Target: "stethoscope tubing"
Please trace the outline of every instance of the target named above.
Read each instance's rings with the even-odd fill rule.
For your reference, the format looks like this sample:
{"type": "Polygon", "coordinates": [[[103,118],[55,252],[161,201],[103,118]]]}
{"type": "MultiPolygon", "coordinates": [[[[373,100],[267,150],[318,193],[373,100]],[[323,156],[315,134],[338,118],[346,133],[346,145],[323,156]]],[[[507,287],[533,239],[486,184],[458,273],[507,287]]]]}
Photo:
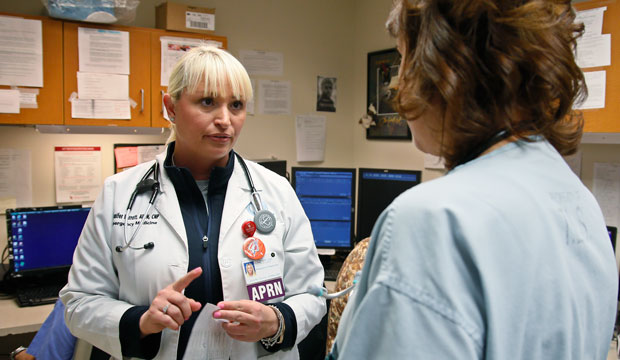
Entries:
{"type": "MultiPolygon", "coordinates": [[[[154,164],[148,170],[137,185],[129,200],[127,208],[125,212],[124,221],[124,227],[123,231],[124,245],[116,248],[118,252],[121,252],[128,248],[139,250],[140,249],[144,249],[146,247],[132,247],[131,245],[139,232],[144,222],[160,191],[159,184],[159,164],[156,159],[154,164]],[[135,199],[139,193],[139,189],[142,184],[148,180],[148,177],[153,174],[154,180],[152,186],[152,190],[153,192],[148,206],[141,217],[139,225],[133,233],[128,242],[127,240],[127,223],[129,215],[134,203],[135,199]]],[[[260,195],[255,186],[249,170],[244,160],[240,155],[233,151],[242,167],[251,190],[252,203],[256,211],[259,212],[262,210],[262,202],[260,195]]]]}

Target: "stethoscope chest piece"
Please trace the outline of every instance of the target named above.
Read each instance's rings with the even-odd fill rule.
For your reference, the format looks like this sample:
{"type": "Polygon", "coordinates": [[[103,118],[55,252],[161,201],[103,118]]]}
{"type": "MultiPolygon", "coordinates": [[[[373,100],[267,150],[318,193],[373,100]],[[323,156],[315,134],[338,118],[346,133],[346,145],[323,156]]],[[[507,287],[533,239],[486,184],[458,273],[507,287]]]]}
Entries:
{"type": "Polygon", "coordinates": [[[260,195],[256,189],[253,182],[246,164],[244,160],[237,154],[236,154],[239,161],[244,171],[249,185],[251,190],[252,203],[255,209],[254,223],[256,224],[256,229],[263,234],[267,234],[271,233],[274,229],[276,224],[276,220],[275,215],[271,212],[265,209],[263,209],[261,200],[260,195]]]}
{"type": "Polygon", "coordinates": [[[274,230],[276,223],[275,215],[271,212],[267,210],[264,209],[257,211],[254,217],[254,222],[258,231],[265,234],[269,234],[274,230]]]}

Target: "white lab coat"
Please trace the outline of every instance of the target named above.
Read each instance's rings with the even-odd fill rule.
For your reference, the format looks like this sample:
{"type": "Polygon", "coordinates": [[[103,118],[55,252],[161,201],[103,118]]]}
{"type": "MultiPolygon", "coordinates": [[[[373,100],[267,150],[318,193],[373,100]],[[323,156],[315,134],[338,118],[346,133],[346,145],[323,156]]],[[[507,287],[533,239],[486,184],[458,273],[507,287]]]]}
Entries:
{"type": "MultiPolygon", "coordinates": [[[[151,250],[127,249],[121,253],[115,251],[116,246],[124,244],[123,218],[131,193],[153,162],[146,163],[108,178],[88,217],[75,252],[67,286],[59,293],[66,306],[66,321],[72,333],[117,358],[122,358],[119,336],[119,322],[125,311],[135,305],[149,305],[159,291],[187,273],[189,262],[187,240],[183,219],[174,187],[163,168],[165,153],[159,155],[161,191],[150,213],[154,215],[142,227],[132,246],[140,246],[151,241],[156,245],[151,250]]],[[[323,272],[313,240],[310,224],[290,184],[283,178],[255,163],[246,161],[256,188],[260,192],[264,208],[274,213],[278,223],[271,234],[256,234],[265,244],[267,254],[274,252],[279,259],[286,293],[284,300],[294,311],[297,323],[296,344],[305,338],[314,325],[319,323],[326,311],[325,300],[309,294],[294,295],[304,291],[312,284],[320,285],[323,280],[323,272]]],[[[228,184],[220,231],[218,257],[222,280],[224,300],[248,299],[242,267],[244,237],[241,223],[254,219],[250,188],[244,172],[236,158],[234,169],[228,184]]],[[[267,353],[259,344],[232,340],[230,359],[255,359],[263,356],[267,359],[295,359],[299,357],[296,347],[289,351],[280,351],[274,354],[267,353]]],[[[156,359],[175,359],[177,350],[178,331],[165,329],[162,334],[160,349],[156,359]]],[[[146,209],[151,192],[137,196],[130,215],[139,215],[146,209]]],[[[196,354],[187,348],[185,359],[206,359],[205,349],[196,349],[196,354]]],[[[127,239],[131,237],[136,226],[128,226],[127,239]]],[[[280,297],[269,302],[283,301],[280,297]]]]}

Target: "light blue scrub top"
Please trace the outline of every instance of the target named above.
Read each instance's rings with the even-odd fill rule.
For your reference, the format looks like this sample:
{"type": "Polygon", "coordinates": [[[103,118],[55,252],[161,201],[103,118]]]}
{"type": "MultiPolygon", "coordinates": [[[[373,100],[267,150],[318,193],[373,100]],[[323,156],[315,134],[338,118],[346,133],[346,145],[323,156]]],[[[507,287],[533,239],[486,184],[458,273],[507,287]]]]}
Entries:
{"type": "Polygon", "coordinates": [[[456,168],[444,177],[418,185],[398,197],[379,218],[373,230],[362,277],[344,312],[339,328],[333,355],[340,359],[576,359],[606,359],[616,316],[618,275],[614,256],[601,211],[593,196],[569,168],[553,147],[545,141],[520,142],[510,144],[456,168]]]}

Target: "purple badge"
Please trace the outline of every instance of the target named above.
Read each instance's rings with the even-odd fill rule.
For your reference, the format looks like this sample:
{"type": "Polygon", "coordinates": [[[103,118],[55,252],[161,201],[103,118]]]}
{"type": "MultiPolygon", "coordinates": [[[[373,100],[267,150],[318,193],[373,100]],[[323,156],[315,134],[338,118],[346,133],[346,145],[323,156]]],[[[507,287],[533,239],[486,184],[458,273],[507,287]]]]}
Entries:
{"type": "Polygon", "coordinates": [[[263,302],[276,298],[281,297],[285,295],[283,283],[281,278],[274,279],[263,282],[248,285],[247,287],[249,299],[254,301],[263,302]]]}

